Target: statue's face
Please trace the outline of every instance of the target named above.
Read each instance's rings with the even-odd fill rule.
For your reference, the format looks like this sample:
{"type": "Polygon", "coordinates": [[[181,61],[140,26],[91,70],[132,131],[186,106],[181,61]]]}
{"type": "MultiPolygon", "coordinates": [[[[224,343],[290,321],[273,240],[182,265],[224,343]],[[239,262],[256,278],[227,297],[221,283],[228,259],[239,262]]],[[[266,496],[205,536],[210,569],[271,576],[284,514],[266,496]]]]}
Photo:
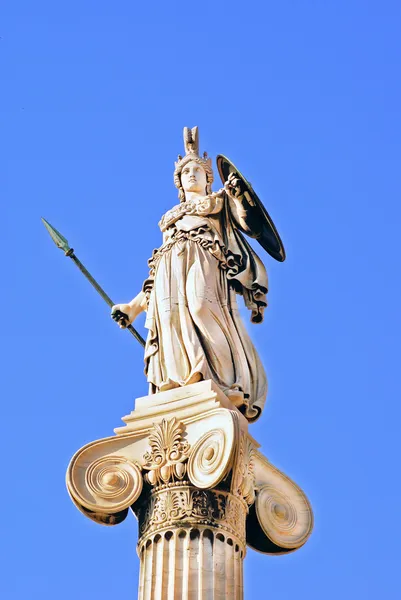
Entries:
{"type": "Polygon", "coordinates": [[[181,172],[181,184],[185,192],[193,192],[201,194],[205,194],[206,192],[207,179],[205,170],[201,165],[194,161],[191,161],[185,165],[181,172]]]}

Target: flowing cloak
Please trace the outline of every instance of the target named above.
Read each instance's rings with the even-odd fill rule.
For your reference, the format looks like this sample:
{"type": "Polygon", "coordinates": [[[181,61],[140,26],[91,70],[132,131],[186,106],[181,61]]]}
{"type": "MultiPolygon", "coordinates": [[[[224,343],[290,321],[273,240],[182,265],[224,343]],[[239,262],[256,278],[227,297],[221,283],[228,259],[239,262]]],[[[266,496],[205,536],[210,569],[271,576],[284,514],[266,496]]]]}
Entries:
{"type": "Polygon", "coordinates": [[[257,419],[264,405],[267,391],[267,381],[263,366],[239,315],[235,294],[242,294],[246,306],[251,312],[251,322],[262,323],[268,286],[266,271],[263,264],[236,226],[232,200],[225,194],[220,200],[220,206],[213,209],[212,197],[205,197],[210,200],[211,211],[186,210],[186,202],[176,208],[181,216],[177,220],[177,211],[173,209],[164,215],[159,225],[165,233],[163,246],[154,251],[149,263],[150,273],[143,285],[148,305],[145,326],[148,330],[145,352],[145,369],[151,393],[189,384],[204,379],[212,379],[251,421],[257,419]]]}

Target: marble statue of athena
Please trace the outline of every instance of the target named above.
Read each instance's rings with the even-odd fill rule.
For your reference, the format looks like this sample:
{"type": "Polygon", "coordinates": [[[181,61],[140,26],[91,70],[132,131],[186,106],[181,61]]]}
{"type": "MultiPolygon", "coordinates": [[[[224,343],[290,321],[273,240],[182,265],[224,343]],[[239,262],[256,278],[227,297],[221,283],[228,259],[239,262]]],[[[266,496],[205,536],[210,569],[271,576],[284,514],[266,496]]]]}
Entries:
{"type": "MultiPolygon", "coordinates": [[[[239,314],[237,296],[242,296],[253,323],[261,323],[266,305],[267,277],[264,265],[246,240],[252,236],[275,260],[284,261],[285,252],[273,222],[250,184],[226,157],[218,155],[216,161],[223,188],[212,192],[213,173],[210,159],[199,153],[198,129],[184,129],[185,156],[179,156],[175,164],[174,179],[180,202],[161,217],[159,224],[163,241],[149,260],[150,272],[139,293],[131,302],[112,306],[112,318],[124,329],[146,310],[145,372],[150,386],[149,394],[135,399],[135,409],[122,418],[124,425],[114,429],[115,435],[88,443],[73,455],[67,471],[67,487],[73,502],[86,517],[102,525],[118,525],[131,510],[138,518],[139,600],[243,600],[243,561],[247,545],[265,554],[286,554],[304,546],[313,529],[313,514],[309,501],[299,486],[270,462],[259,450],[260,446],[248,431],[250,422],[258,418],[265,402],[267,385],[264,369],[239,314]]],[[[73,256],[66,240],[53,230],[53,237],[68,256],[73,256]]]]}
{"type": "Polygon", "coordinates": [[[123,329],[143,311],[147,313],[145,326],[148,330],[145,352],[145,370],[151,394],[209,379],[213,380],[219,387],[250,421],[257,419],[265,403],[267,388],[266,375],[260,359],[241,319],[237,304],[237,294],[242,295],[253,323],[262,323],[268,287],[267,275],[264,265],[247,241],[243,233],[256,237],[252,227],[252,199],[245,193],[235,172],[230,172],[221,190],[212,193],[213,172],[211,162],[206,153],[199,155],[198,128],[190,129],[184,128],[185,157],[179,156],[175,164],[174,181],[178,189],[179,203],[162,216],[159,225],[163,237],[162,243],[149,260],[150,272],[139,294],[129,304],[116,304],[112,310],[112,316],[123,329]]]}

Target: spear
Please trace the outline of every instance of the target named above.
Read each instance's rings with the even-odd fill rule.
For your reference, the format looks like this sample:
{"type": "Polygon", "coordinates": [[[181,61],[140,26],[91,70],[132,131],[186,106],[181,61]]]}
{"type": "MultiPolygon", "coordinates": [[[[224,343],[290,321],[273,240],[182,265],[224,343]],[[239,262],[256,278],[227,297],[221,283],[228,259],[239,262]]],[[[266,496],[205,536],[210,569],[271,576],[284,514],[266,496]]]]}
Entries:
{"type": "MultiPolygon", "coordinates": [[[[67,239],[63,236],[43,218],[41,218],[43,223],[57,247],[64,251],[65,255],[71,258],[76,265],[103,299],[110,307],[114,306],[114,303],[92,276],[74,253],[73,248],[70,248],[67,239]]],[[[126,328],[137,340],[144,348],[145,345],[145,341],[142,337],[130,323],[126,328]]],[[[121,317],[126,316],[122,312],[121,317]]]]}

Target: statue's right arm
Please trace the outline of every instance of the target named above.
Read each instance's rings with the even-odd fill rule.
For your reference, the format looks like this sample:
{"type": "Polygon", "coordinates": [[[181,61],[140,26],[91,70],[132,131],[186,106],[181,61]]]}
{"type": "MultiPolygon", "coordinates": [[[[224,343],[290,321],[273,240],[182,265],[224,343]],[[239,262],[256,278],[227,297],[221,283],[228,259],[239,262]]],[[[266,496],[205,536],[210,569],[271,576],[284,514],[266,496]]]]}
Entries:
{"type": "Polygon", "coordinates": [[[111,317],[118,323],[119,327],[124,329],[127,325],[132,323],[142,312],[146,311],[146,295],[142,290],[130,303],[126,304],[118,304],[113,306],[111,312],[111,317]]]}

